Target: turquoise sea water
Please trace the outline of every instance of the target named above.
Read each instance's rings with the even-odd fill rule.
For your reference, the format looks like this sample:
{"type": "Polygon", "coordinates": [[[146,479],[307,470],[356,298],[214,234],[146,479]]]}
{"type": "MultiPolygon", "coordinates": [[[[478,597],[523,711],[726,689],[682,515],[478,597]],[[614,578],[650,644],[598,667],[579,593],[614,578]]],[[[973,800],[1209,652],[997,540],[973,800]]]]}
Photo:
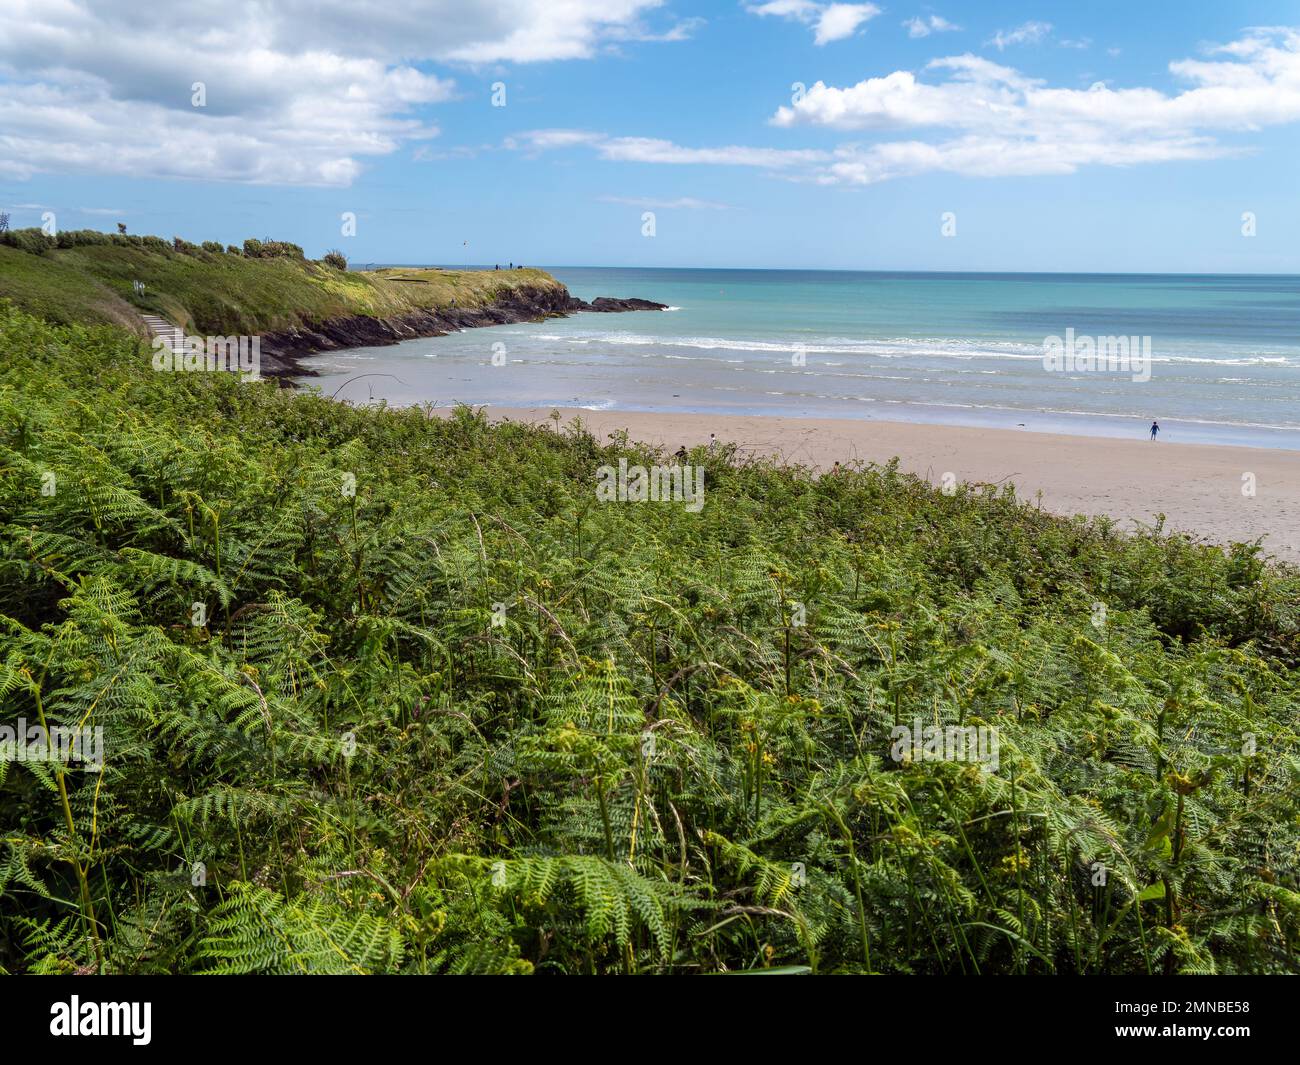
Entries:
{"type": "Polygon", "coordinates": [[[935,274],[842,272],[561,268],[549,268],[576,296],[639,296],[671,305],[670,312],[587,314],[316,356],[310,364],[323,375],[308,384],[354,402],[471,404],[770,414],[943,423],[1115,436],[1144,436],[1153,418],[1161,421],[1163,439],[1300,449],[1300,277],[1228,275],[935,274]],[[1043,361],[1044,340],[1071,330],[1078,336],[1150,338],[1150,380],[1134,372],[1048,370],[1043,361]]]}

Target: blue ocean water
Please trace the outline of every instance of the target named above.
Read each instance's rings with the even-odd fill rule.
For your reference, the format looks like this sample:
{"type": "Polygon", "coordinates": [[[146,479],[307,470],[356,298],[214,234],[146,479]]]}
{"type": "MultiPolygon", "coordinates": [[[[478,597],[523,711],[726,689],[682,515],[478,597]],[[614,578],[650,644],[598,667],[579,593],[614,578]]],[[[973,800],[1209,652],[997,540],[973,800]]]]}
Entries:
{"type": "Polygon", "coordinates": [[[1298,276],[994,274],[576,268],[549,268],[576,296],[639,296],[671,305],[671,311],[580,315],[317,356],[310,364],[323,375],[308,384],[355,402],[424,403],[769,414],[958,424],[1114,436],[1143,436],[1153,418],[1160,420],[1164,439],[1300,449],[1300,280],[1298,276]],[[1150,337],[1150,373],[1044,367],[1044,340],[1069,331],[1080,337],[1150,337]]]}

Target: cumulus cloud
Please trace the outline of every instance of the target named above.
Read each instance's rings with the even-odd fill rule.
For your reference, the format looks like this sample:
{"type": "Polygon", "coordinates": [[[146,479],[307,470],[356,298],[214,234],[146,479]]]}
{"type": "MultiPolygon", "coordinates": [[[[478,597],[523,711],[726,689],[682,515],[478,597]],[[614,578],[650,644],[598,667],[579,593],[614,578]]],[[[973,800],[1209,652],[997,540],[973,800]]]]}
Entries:
{"type": "Polygon", "coordinates": [[[516,146],[584,147],[609,160],[645,163],[757,167],[793,180],[827,184],[863,185],[931,171],[985,177],[1067,174],[1089,165],[1122,166],[1220,157],[1243,149],[1219,138],[1300,121],[1300,31],[1280,27],[1252,30],[1241,39],[1207,51],[1203,57],[1169,63],[1170,72],[1189,86],[1177,94],[1146,87],[1113,88],[1099,81],[1086,90],[1059,88],[983,57],[967,54],[931,60],[921,75],[900,70],[841,88],[817,82],[795,101],[778,109],[770,121],[777,128],[811,127],[885,138],[876,142],[850,141],[831,148],[793,149],[743,145],[686,146],[668,140],[570,130],[549,130],[520,135],[516,146]]]}
{"type": "Polygon", "coordinates": [[[130,0],[4,0],[5,26],[0,38],[0,176],[24,179],[41,172],[70,171],[284,184],[347,185],[357,177],[367,159],[438,135],[426,109],[455,97],[455,81],[420,69],[426,61],[466,64],[580,59],[596,54],[609,41],[682,38],[698,23],[689,19],[656,34],[643,21],[661,0],[410,0],[395,4],[358,4],[341,0],[197,0],[175,5],[141,5],[130,0]],[[203,106],[195,106],[194,82],[203,82],[203,106]]]}
{"type": "Polygon", "coordinates": [[[820,46],[850,37],[857,31],[858,27],[881,13],[881,8],[872,3],[823,3],[812,0],[765,0],[765,2],[746,4],[746,9],[755,15],[785,18],[811,26],[814,34],[814,43],[820,46]]]}
{"type": "Polygon", "coordinates": [[[927,37],[933,33],[958,31],[962,28],[954,24],[940,16],[931,14],[927,17],[915,17],[905,20],[902,24],[908,31],[908,36],[915,39],[927,37]]]}
{"type": "Polygon", "coordinates": [[[970,54],[933,60],[925,70],[947,76],[942,80],[925,79],[905,70],[838,88],[817,82],[796,102],[778,109],[771,122],[779,127],[813,126],[844,130],[882,131],[935,129],[948,132],[948,138],[932,142],[916,140],[858,148],[813,179],[864,183],[927,170],[947,170],[974,175],[1068,173],[1085,164],[1116,165],[1217,157],[1232,150],[1216,137],[1300,120],[1300,32],[1288,29],[1253,30],[1239,41],[1208,51],[1208,58],[1173,62],[1168,69],[1190,86],[1174,95],[1146,87],[1114,89],[1099,81],[1086,90],[1052,87],[1013,69],[970,54]]]}

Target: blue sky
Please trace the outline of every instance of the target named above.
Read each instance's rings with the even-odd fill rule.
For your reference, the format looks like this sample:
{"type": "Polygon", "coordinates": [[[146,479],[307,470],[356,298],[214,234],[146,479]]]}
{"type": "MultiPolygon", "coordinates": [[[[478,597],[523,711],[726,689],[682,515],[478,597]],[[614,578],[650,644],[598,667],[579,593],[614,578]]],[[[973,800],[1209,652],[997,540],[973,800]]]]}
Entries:
{"type": "Polygon", "coordinates": [[[227,242],[268,235],[301,243],[312,256],[338,246],[355,262],[957,270],[1221,271],[1300,273],[1300,28],[1295,3],[819,3],[812,0],[717,2],[442,0],[395,5],[287,0],[238,6],[196,0],[179,11],[153,12],[102,0],[0,0],[7,30],[0,45],[0,206],[19,227],[52,210],[60,228],[113,228],[227,242]],[[357,215],[355,236],[341,235],[343,212],[357,215]],[[1254,214],[1256,236],[1243,237],[1243,212],[1254,214]],[[941,235],[947,212],[955,216],[955,236],[941,235]],[[645,236],[644,212],[654,212],[654,236],[645,236]]]}

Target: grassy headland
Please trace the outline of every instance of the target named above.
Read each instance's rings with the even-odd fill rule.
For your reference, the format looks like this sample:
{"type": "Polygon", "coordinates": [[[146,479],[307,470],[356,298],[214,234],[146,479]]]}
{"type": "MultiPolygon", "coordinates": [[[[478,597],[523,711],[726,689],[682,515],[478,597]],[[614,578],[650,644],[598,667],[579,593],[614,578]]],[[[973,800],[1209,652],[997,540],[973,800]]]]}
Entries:
{"type": "MultiPolygon", "coordinates": [[[[582,430],[492,426],[468,409],[442,421],[415,410],[358,409],[225,374],[154,374],[145,344],[117,329],[54,325],[0,304],[0,722],[104,729],[103,772],[6,755],[0,762],[0,969],[21,972],[708,972],[776,968],[895,973],[1293,973],[1300,969],[1300,577],[1262,564],[1250,545],[1224,552],[1156,531],[1121,537],[1108,522],[1055,519],[992,487],[943,493],[886,465],[821,477],[698,447],[708,497],[700,514],[670,503],[597,503],[598,467],[659,456],[582,430]],[[894,727],[914,723],[996,730],[998,767],[894,755],[894,727]]],[[[319,308],[397,297],[393,279],[318,278],[316,266],[190,260],[113,248],[53,255],[127,303],[131,278],[154,282],[199,327],[240,315],[251,328],[302,312],[293,295],[304,284],[319,308]],[[222,272],[283,285],[276,295],[202,284],[222,272]]]]}
{"type": "MultiPolygon", "coordinates": [[[[28,229],[12,236],[15,244],[0,243],[0,297],[33,314],[61,324],[112,324],[143,332],[139,313],[157,314],[190,332],[206,335],[245,335],[294,331],[334,319],[354,317],[397,318],[416,312],[490,307],[521,293],[563,293],[563,286],[543,270],[529,269],[490,271],[450,270],[348,271],[292,253],[265,255],[164,241],[159,238],[96,234],[77,244],[77,234],[69,235],[63,244],[28,229]],[[144,283],[144,293],[137,293],[134,282],[144,283]]],[[[266,246],[294,248],[255,240],[244,246],[254,252],[266,246]]]]}

